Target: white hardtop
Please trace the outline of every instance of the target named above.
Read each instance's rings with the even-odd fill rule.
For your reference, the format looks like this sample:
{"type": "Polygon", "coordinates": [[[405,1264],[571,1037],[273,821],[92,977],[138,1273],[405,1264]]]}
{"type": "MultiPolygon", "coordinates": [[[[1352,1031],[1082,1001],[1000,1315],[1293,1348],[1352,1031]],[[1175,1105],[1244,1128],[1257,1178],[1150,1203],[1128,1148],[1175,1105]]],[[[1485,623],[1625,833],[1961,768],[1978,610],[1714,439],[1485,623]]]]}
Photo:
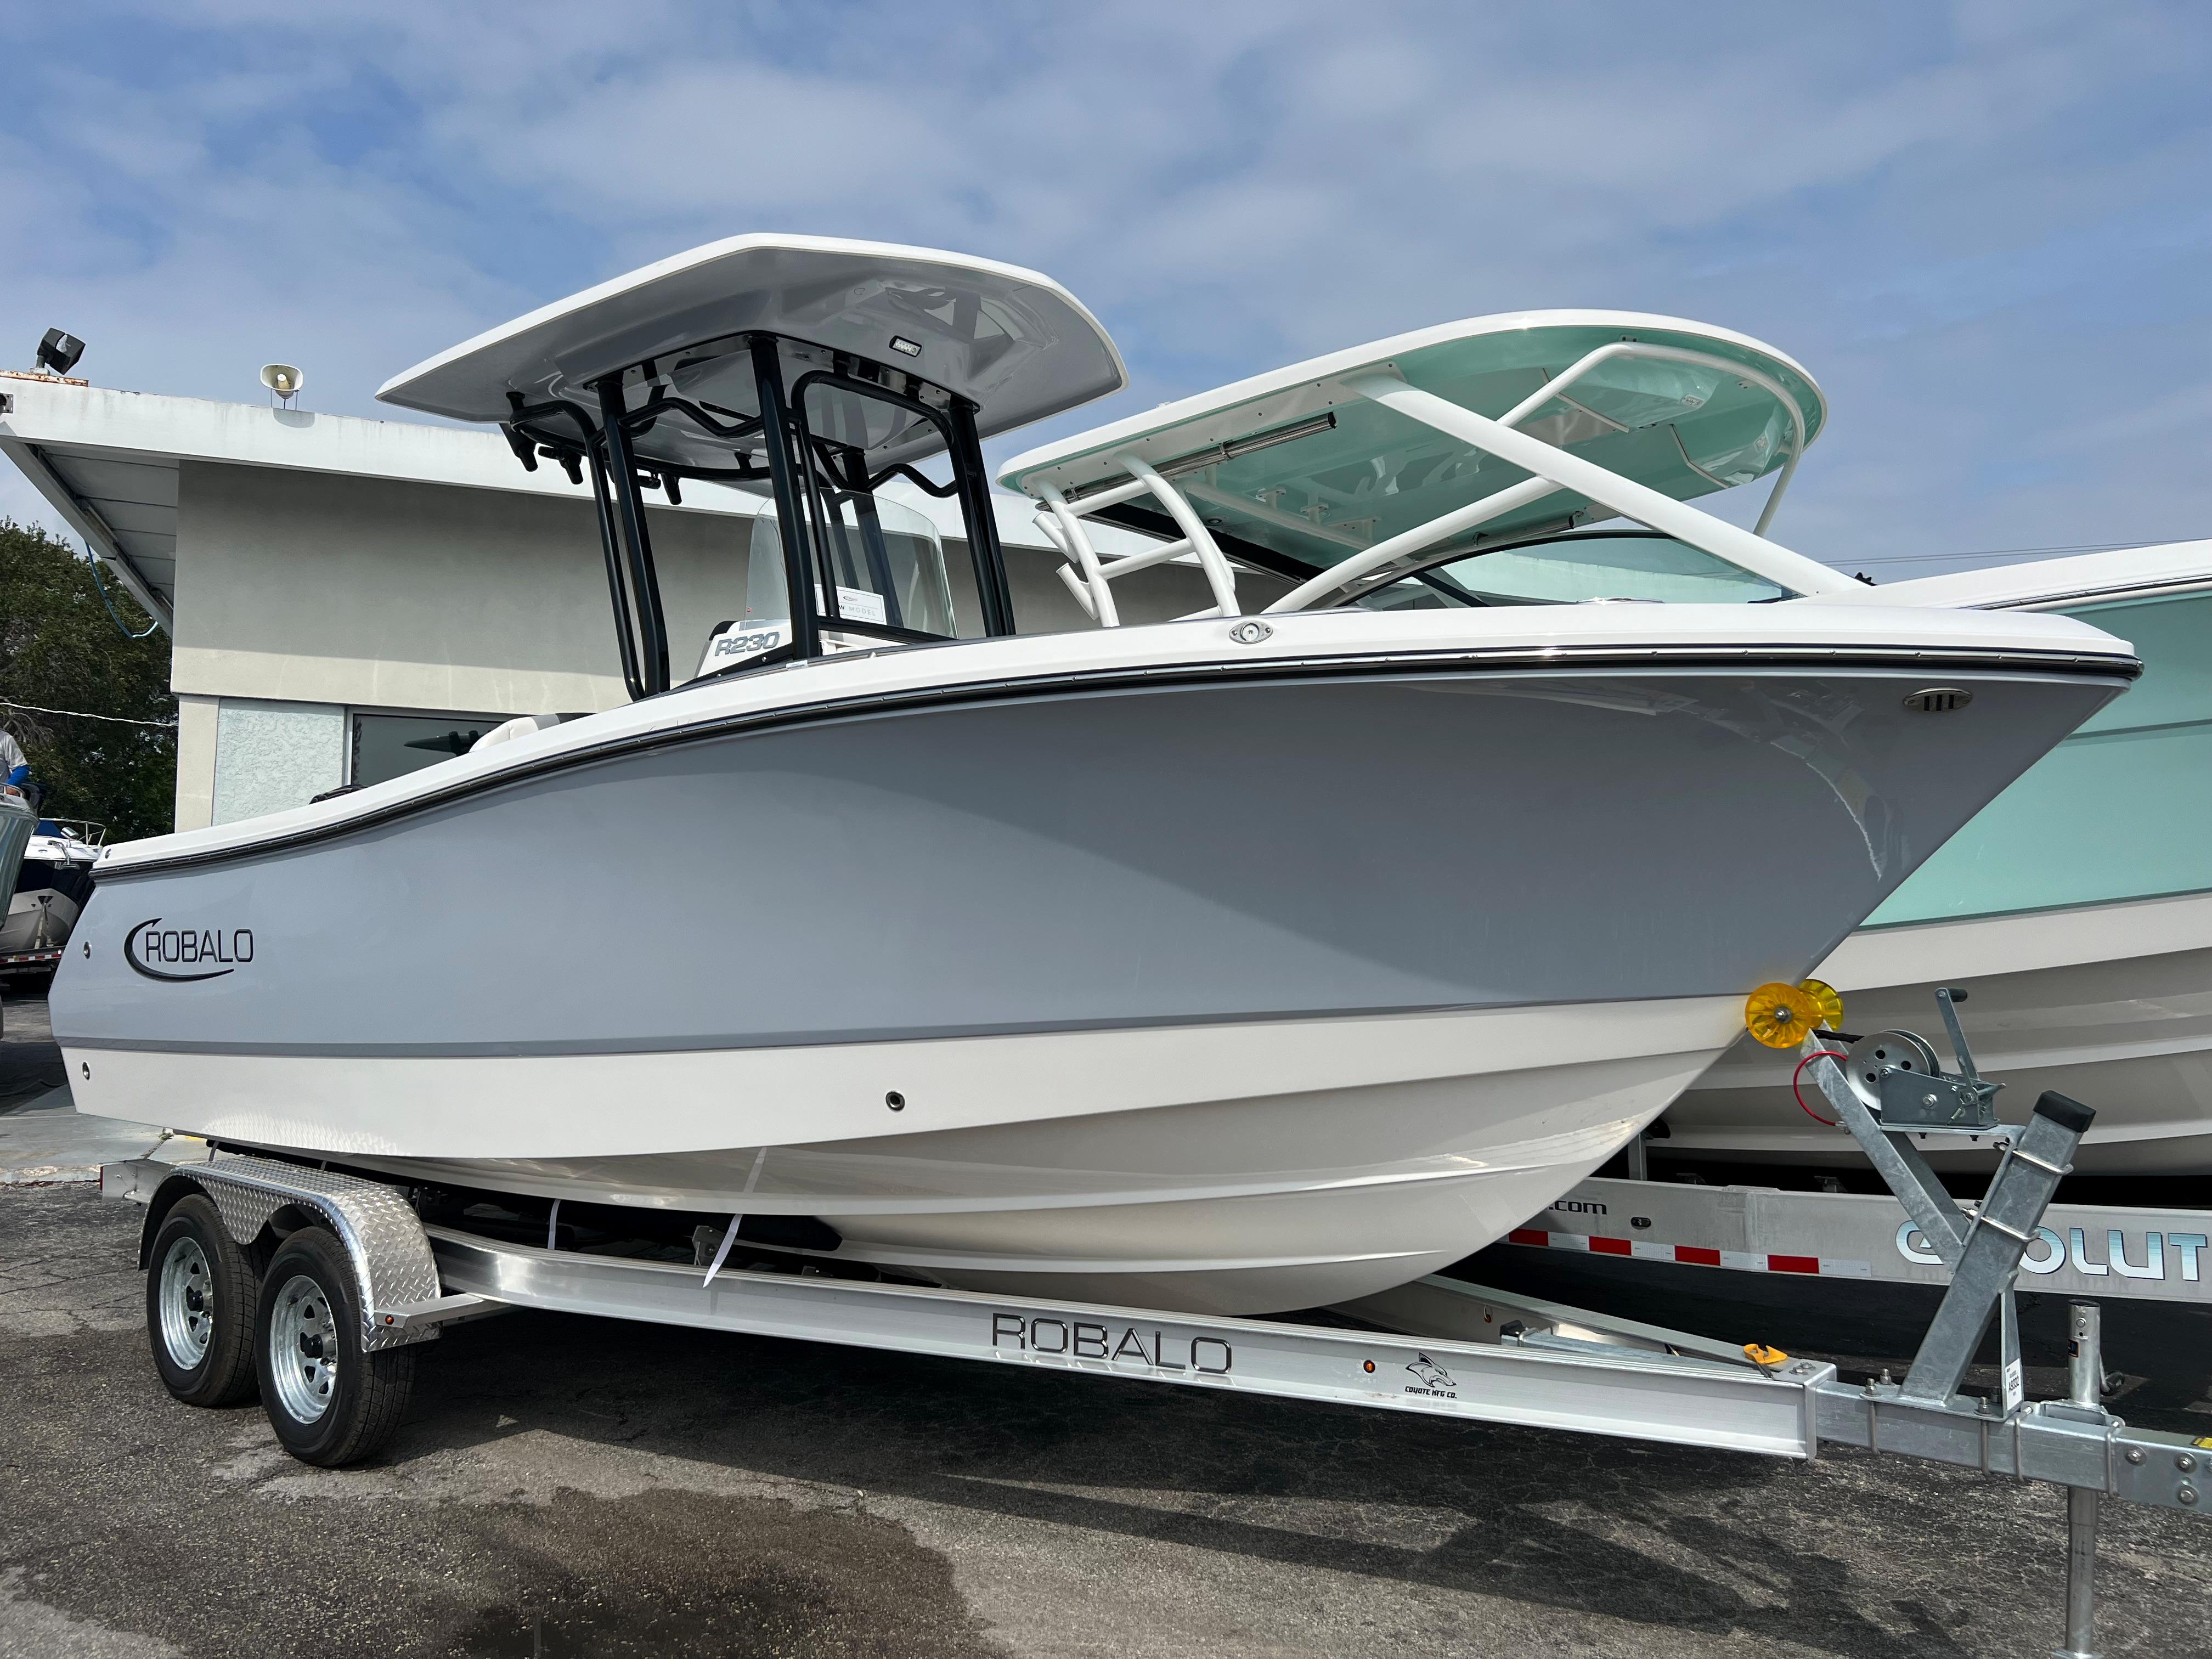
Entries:
{"type": "Polygon", "coordinates": [[[535,403],[561,397],[587,400],[586,383],[636,364],[752,331],[776,334],[902,369],[977,404],[976,427],[982,436],[1018,427],[1121,389],[1127,378],[1116,347],[1091,313],[1059,283],[1036,271],[973,256],[878,242],[758,233],[727,238],[668,258],[557,301],[447,349],[389,380],[377,393],[381,401],[477,422],[509,420],[511,392],[535,403]]]}
{"type": "Polygon", "coordinates": [[[2034,607],[2212,585],[2212,539],[2149,545],[2033,561],[1885,584],[1867,592],[1865,603],[1974,608],[2034,607]]]}
{"type": "Polygon", "coordinates": [[[533,768],[550,757],[778,710],[1030,679],[1173,670],[1224,661],[1246,671],[1270,663],[1371,653],[1382,661],[1401,654],[1462,650],[1566,668],[1583,654],[1650,652],[1655,663],[1686,649],[1759,661],[1778,653],[1848,655],[1855,650],[2017,653],[2131,674],[2137,665],[2127,642],[2074,618],[2027,614],[1843,605],[1625,605],[1388,612],[1343,609],[1279,616],[1255,639],[1249,622],[1212,618],[1063,634],[1006,636],[930,646],[829,655],[769,671],[717,677],[471,752],[342,796],[256,818],[103,848],[100,869],[121,874],[137,864],[225,853],[331,830],[475,780],[533,768]]]}

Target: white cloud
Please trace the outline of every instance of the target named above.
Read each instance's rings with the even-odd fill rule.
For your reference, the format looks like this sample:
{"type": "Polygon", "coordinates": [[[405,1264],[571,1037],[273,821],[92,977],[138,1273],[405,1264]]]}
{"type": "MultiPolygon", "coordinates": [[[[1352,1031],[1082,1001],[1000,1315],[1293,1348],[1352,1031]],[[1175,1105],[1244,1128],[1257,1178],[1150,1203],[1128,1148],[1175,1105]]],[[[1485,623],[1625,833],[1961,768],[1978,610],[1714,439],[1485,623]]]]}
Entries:
{"type": "MultiPolygon", "coordinates": [[[[1837,402],[1834,429],[1808,459],[1778,528],[1794,544],[1848,564],[1872,546],[1919,554],[2015,537],[2063,543],[2212,528],[2212,504],[2186,423],[2126,435],[2146,371],[2181,389],[2205,381],[2212,119],[2201,96],[2212,27],[2187,7],[2001,3],[1877,6],[1779,20],[1771,8],[1313,3],[1029,7],[555,5],[307,13],[273,0],[74,13],[74,72],[16,87],[0,139],[0,210],[40,230],[0,271],[9,327],[64,322],[92,342],[88,373],[144,388],[249,398],[258,363],[283,355],[309,367],[311,403],[361,412],[386,374],[506,316],[674,249],[742,229],[780,228],[957,246],[1049,270],[1091,302],[1121,340],[1137,383],[1121,402],[1056,422],[1061,431],[1299,356],[1456,315],[1563,303],[1676,311],[1763,335],[1809,364],[1837,402]]],[[[28,60],[40,21],[22,14],[0,27],[28,60]]]]}

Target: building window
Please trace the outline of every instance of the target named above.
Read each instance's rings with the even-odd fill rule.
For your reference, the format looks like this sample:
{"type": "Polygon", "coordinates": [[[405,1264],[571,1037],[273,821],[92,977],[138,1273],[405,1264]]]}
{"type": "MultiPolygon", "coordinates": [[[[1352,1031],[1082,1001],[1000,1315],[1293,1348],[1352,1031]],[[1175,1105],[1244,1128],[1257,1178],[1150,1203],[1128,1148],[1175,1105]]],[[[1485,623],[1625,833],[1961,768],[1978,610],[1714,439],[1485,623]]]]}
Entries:
{"type": "Polygon", "coordinates": [[[404,715],[355,712],[352,716],[349,781],[357,787],[383,782],[465,753],[482,736],[508,717],[501,715],[404,715]]]}

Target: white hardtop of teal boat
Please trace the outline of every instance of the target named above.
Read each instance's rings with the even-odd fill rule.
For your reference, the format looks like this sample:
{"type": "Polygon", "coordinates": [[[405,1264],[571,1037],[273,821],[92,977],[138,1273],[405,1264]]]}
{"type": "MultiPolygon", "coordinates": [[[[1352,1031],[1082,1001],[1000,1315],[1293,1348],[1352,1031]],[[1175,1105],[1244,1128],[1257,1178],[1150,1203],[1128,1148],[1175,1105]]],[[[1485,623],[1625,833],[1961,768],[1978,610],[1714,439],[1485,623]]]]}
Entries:
{"type": "Polygon", "coordinates": [[[1884,584],[1863,596],[1867,603],[1982,609],[2033,609],[2180,593],[2212,586],[2212,538],[2106,550],[2062,557],[2044,558],[1884,584]]]}

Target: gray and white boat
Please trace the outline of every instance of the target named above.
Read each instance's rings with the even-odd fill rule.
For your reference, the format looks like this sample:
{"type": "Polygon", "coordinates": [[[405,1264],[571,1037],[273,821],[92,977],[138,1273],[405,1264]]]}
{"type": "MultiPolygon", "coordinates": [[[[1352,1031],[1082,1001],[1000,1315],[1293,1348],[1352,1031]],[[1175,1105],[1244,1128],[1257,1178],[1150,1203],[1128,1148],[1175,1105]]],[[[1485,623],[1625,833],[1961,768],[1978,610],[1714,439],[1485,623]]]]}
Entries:
{"type": "Polygon", "coordinates": [[[1750,988],[1803,975],[1966,819],[2129,682],[2129,647],[2085,623],[2045,615],[1864,607],[1835,571],[1685,505],[1686,498],[1792,467],[1823,416],[1818,387],[1784,355],[1721,329],[1618,313],[1534,313],[1454,324],[1294,366],[1034,452],[1004,470],[1047,516],[1095,629],[1018,634],[980,441],[1119,388],[1121,363],[1090,313],[1048,278],[981,259],[871,244],[748,235],[667,260],[473,339],[389,384],[392,403],[505,426],[523,465],[561,464],[595,486],[629,705],[581,719],[517,722],[463,757],[296,811],[110,848],[52,1005],[81,1108],[451,1189],[726,1218],[860,1269],[984,1289],[1229,1313],[1293,1309],[1381,1291],[1478,1249],[1559,1194],[1656,1115],[1735,1036],[1750,988]],[[703,477],[765,495],[719,568],[656,565],[642,498],[703,477]],[[1180,622],[1117,627],[1115,583],[1170,561],[1199,572],[1212,603],[1180,622]],[[577,937],[636,940],[619,972],[577,974],[577,937]],[[896,496],[919,488],[958,506],[965,534],[948,539],[896,496]],[[1156,545],[1102,554],[1089,526],[1115,515],[1156,545]],[[644,820],[665,853],[641,883],[624,828],[644,820]]]}

